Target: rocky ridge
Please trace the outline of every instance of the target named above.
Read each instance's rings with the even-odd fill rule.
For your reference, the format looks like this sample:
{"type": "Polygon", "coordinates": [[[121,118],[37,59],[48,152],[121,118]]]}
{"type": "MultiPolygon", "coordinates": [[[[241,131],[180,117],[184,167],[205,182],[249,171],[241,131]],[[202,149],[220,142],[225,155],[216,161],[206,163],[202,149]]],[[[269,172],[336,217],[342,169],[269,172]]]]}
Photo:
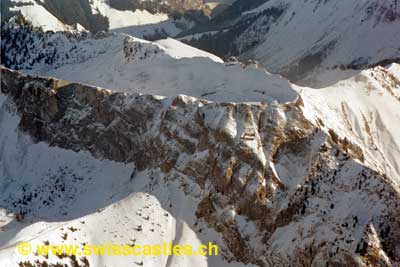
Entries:
{"type": "MultiPolygon", "coordinates": [[[[14,105],[20,118],[19,127],[22,132],[31,136],[35,142],[45,142],[51,146],[77,151],[89,151],[94,157],[135,164],[137,170],[159,170],[167,180],[175,179],[181,181],[183,190],[190,195],[189,181],[200,186],[196,216],[222,235],[226,247],[231,253],[230,260],[265,266],[396,266],[400,261],[400,223],[399,218],[400,190],[391,177],[364,165],[365,156],[362,149],[350,140],[339,137],[333,128],[325,132],[320,125],[307,119],[303,112],[304,106],[302,99],[284,104],[240,104],[211,102],[181,95],[171,99],[155,96],[120,93],[75,83],[68,83],[55,79],[26,76],[2,67],[1,93],[9,98],[3,104],[10,101],[14,105]],[[243,218],[255,227],[244,227],[238,218],[243,218]]],[[[17,205],[12,211],[19,212],[17,205]]]]}

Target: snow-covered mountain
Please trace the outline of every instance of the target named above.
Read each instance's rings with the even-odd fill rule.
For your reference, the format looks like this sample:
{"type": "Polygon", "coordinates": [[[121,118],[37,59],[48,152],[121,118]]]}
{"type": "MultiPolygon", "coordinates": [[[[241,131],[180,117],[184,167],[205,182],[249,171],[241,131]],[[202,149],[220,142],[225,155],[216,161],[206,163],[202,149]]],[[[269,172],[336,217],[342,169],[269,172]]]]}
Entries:
{"type": "Polygon", "coordinates": [[[316,122],[319,120],[323,121],[326,129],[334,129],[343,138],[356,141],[366,152],[366,158],[369,158],[374,169],[378,169],[393,177],[400,177],[400,136],[397,125],[400,125],[400,64],[393,64],[385,68],[379,66],[369,70],[365,70],[350,78],[339,82],[329,87],[316,90],[314,89],[299,89],[306,106],[310,106],[310,111],[305,114],[313,114],[308,118],[316,122]]]}
{"type": "Polygon", "coordinates": [[[32,74],[56,77],[61,79],[104,87],[127,92],[167,95],[185,94],[212,100],[241,102],[246,101],[267,101],[279,100],[282,102],[294,100],[296,95],[289,82],[277,76],[271,75],[253,65],[245,66],[239,63],[226,64],[218,57],[171,39],[160,40],[154,43],[149,42],[123,34],[98,34],[94,36],[87,33],[43,33],[39,31],[31,31],[29,27],[19,28],[3,29],[2,49],[5,65],[14,69],[20,69],[32,74]]]}
{"type": "Polygon", "coordinates": [[[366,69],[382,62],[399,61],[400,57],[400,3],[394,0],[390,1],[371,0],[361,1],[356,0],[340,1],[302,0],[298,1],[282,0],[271,0],[251,10],[244,11],[238,15],[229,18],[226,23],[221,23],[219,18],[214,18],[218,23],[212,23],[208,29],[198,29],[206,33],[190,32],[189,36],[181,38],[193,45],[220,55],[238,55],[242,58],[256,59],[270,71],[274,73],[279,73],[295,81],[319,87],[328,85],[317,79],[327,70],[336,69],[366,69]]]}
{"type": "Polygon", "coordinates": [[[285,73],[285,76],[296,76],[300,78],[310,70],[318,71],[337,67],[344,68],[365,68],[388,59],[400,59],[400,5],[395,1],[316,1],[283,1],[273,1],[264,5],[260,9],[267,9],[275,5],[286,5],[285,12],[278,23],[273,25],[260,43],[255,49],[248,52],[265,64],[273,72],[285,73]]]}
{"type": "Polygon", "coordinates": [[[35,27],[42,27],[43,30],[62,31],[69,30],[78,27],[78,29],[86,29],[94,33],[101,31],[118,31],[128,33],[140,37],[156,38],[158,36],[173,36],[193,26],[197,18],[205,17],[202,10],[205,6],[202,0],[185,0],[181,1],[171,0],[132,0],[128,1],[122,0],[33,0],[3,0],[1,7],[3,20],[16,15],[21,15],[35,27]]]}
{"type": "MultiPolygon", "coordinates": [[[[0,266],[44,267],[197,266],[291,266],[381,266],[400,267],[400,130],[400,64],[392,63],[399,53],[397,2],[357,1],[234,1],[215,11],[209,22],[201,24],[208,32],[201,32],[198,24],[180,40],[199,39],[209,46],[208,37],[224,41],[222,52],[236,51],[242,58],[260,59],[262,64],[252,60],[240,62],[232,58],[225,62],[219,57],[170,38],[150,42],[128,35],[125,28],[118,26],[110,32],[93,33],[68,26],[51,8],[61,8],[63,1],[13,1],[1,2],[14,5],[10,8],[38,9],[30,18],[25,14],[1,25],[0,150],[0,266]],[[194,246],[211,242],[219,245],[220,255],[205,257],[118,257],[105,255],[45,257],[36,255],[20,256],[15,247],[22,240],[33,244],[129,244],[189,243],[194,246]],[[60,32],[45,32],[33,26],[43,23],[45,9],[60,22],[60,32]],[[267,72],[261,64],[272,70],[321,88],[315,89],[293,84],[281,76],[267,72]],[[372,42],[372,36],[378,36],[381,42],[372,42]]],[[[166,14],[171,19],[171,10],[191,9],[198,1],[166,1],[170,9],[155,1],[96,1],[88,1],[90,14],[122,21],[139,7],[149,12],[166,14]]]]}
{"type": "MultiPolygon", "coordinates": [[[[270,74],[253,63],[247,65],[236,62],[224,63],[220,58],[172,39],[166,39],[155,42],[149,42],[123,34],[112,33],[92,35],[88,33],[43,33],[22,25],[22,27],[3,28],[2,52],[6,66],[16,69],[20,69],[29,74],[54,77],[65,80],[65,83],[76,82],[131,93],[141,93],[173,97],[182,94],[214,101],[233,102],[260,102],[269,103],[276,101],[283,103],[295,100],[299,93],[309,108],[313,107],[315,116],[308,119],[315,121],[322,118],[330,128],[336,130],[341,136],[354,140],[368,151],[372,166],[385,173],[399,176],[400,168],[397,159],[400,154],[400,142],[395,125],[399,122],[398,64],[393,64],[391,69],[379,67],[364,71],[348,71],[344,74],[352,77],[320,90],[302,87],[292,84],[280,76],[270,74]]],[[[334,71],[331,77],[319,76],[329,83],[339,76],[334,71]]]]}
{"type": "Polygon", "coordinates": [[[236,56],[243,60],[257,60],[270,72],[280,74],[299,84],[317,87],[324,87],[335,83],[340,79],[335,79],[329,82],[320,76],[325,76],[333,70],[340,72],[339,76],[349,78],[344,70],[360,70],[400,61],[400,5],[397,0],[351,0],[347,1],[303,0],[293,2],[289,0],[259,0],[213,1],[187,0],[183,1],[167,0],[108,0],[57,1],[51,0],[6,0],[2,5],[2,11],[5,15],[20,13],[35,26],[40,26],[45,30],[66,30],[76,26],[80,29],[84,27],[94,33],[103,30],[125,33],[137,37],[152,40],[169,37],[178,37],[184,42],[222,57],[236,56]],[[209,7],[223,3],[222,7],[214,12],[209,7]]]}
{"type": "MultiPolygon", "coordinates": [[[[400,236],[398,206],[400,202],[399,176],[379,171],[369,160],[368,149],[351,136],[341,137],[342,132],[332,128],[324,115],[313,119],[312,112],[316,110],[302,97],[291,103],[251,104],[215,103],[184,96],[162,98],[155,96],[120,93],[78,84],[68,84],[54,79],[30,77],[2,68],[1,119],[1,206],[4,210],[2,217],[2,266],[13,266],[19,262],[35,262],[81,264],[88,261],[91,266],[129,266],[133,264],[149,266],[184,266],[194,261],[197,266],[226,266],[232,260],[253,266],[307,266],[318,265],[361,266],[396,266],[400,259],[398,240],[400,236]],[[219,244],[223,252],[221,258],[147,257],[136,259],[100,256],[75,259],[52,257],[47,259],[33,255],[22,258],[16,254],[15,247],[18,241],[27,239],[34,244],[48,242],[105,242],[110,241],[123,244],[167,241],[200,243],[211,241],[219,244]],[[22,222],[13,220],[10,213],[25,214],[22,222]]],[[[348,88],[362,94],[357,88],[348,88]]]]}

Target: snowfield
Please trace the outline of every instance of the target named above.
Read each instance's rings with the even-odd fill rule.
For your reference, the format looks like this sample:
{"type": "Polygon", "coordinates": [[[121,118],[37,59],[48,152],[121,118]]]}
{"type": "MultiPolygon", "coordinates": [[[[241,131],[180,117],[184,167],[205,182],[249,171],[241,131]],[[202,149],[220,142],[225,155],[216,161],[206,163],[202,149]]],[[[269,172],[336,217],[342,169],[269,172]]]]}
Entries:
{"type": "MultiPolygon", "coordinates": [[[[164,13],[159,13],[153,14],[145,10],[138,9],[134,11],[126,10],[123,11],[112,8],[105,0],[96,0],[91,2],[92,14],[100,14],[108,18],[109,22],[109,30],[119,32],[126,33],[138,37],[142,37],[148,35],[152,35],[157,32],[167,34],[170,36],[175,36],[182,31],[178,28],[174,20],[164,13]]],[[[181,21],[181,22],[189,24],[189,22],[181,21]]]]}
{"type": "MultiPolygon", "coordinates": [[[[91,14],[83,14],[88,18],[95,15],[100,15],[108,20],[108,26],[107,30],[117,32],[126,33],[138,37],[160,35],[174,36],[180,33],[183,28],[189,28],[193,26],[194,22],[183,18],[175,19],[165,13],[151,13],[146,10],[136,9],[135,11],[127,10],[119,10],[114,8],[105,0],[92,0],[87,3],[89,10],[84,12],[91,12],[91,14]]],[[[68,25],[57,18],[50,10],[46,8],[46,4],[41,0],[8,0],[10,3],[10,8],[6,11],[16,12],[20,12],[26,20],[30,22],[35,27],[41,27],[45,31],[73,31],[76,25],[68,25]]],[[[73,23],[79,25],[78,30],[85,31],[86,29],[77,23],[73,23]]]]}
{"type": "MultiPolygon", "coordinates": [[[[30,74],[54,77],[71,82],[75,82],[102,87],[124,92],[157,95],[172,97],[182,94],[214,101],[258,103],[263,102],[270,103],[275,100],[281,103],[294,101],[299,93],[307,104],[305,113],[312,122],[320,119],[325,122],[326,130],[334,129],[344,137],[350,138],[367,150],[373,168],[400,177],[400,165],[397,159],[400,155],[400,142],[396,127],[399,121],[399,64],[393,64],[386,68],[378,67],[363,71],[333,71],[328,75],[319,76],[321,84],[329,84],[338,79],[343,80],[328,87],[317,89],[293,85],[280,76],[270,74],[255,64],[246,66],[238,63],[224,63],[223,60],[211,54],[189,46],[171,38],[150,42],[135,38],[125,34],[109,34],[95,38],[68,38],[59,32],[39,38],[33,34],[34,44],[31,49],[33,55],[44,50],[37,50],[50,41],[54,45],[47,47],[46,53],[52,55],[56,49],[58,55],[51,64],[47,64],[42,60],[31,65],[28,58],[17,66],[30,74]],[[61,56],[70,53],[68,58],[61,56]]],[[[9,54],[16,53],[13,49],[9,54]]]]}
{"type": "MultiPolygon", "coordinates": [[[[113,10],[105,0],[90,1],[93,11],[109,17],[112,31],[94,34],[84,31],[45,32],[33,31],[29,26],[5,25],[2,29],[1,51],[4,64],[14,70],[1,66],[0,115],[0,267],[32,267],[35,262],[38,267],[120,267],[124,266],[173,267],[223,267],[385,266],[398,267],[400,258],[400,65],[395,63],[363,70],[355,68],[336,68],[336,64],[348,64],[351,57],[373,63],[398,53],[397,20],[388,21],[387,3],[376,4],[372,17],[361,12],[368,9],[372,1],[302,1],[272,0],[242,15],[251,16],[278,4],[285,8],[284,15],[269,29],[265,40],[247,55],[262,59],[278,73],[312,55],[320,67],[308,73],[303,80],[317,88],[296,85],[279,75],[269,73],[256,61],[239,62],[232,58],[226,62],[219,57],[170,38],[149,42],[118,31],[131,30],[141,34],[147,33],[147,27],[169,25],[171,32],[179,32],[166,15],[137,10],[133,12],[113,10]],[[123,245],[172,243],[196,246],[210,242],[219,245],[219,256],[119,256],[96,255],[75,257],[60,256],[19,255],[16,248],[20,241],[28,241],[33,247],[37,244],[86,244],[103,245],[109,242],[123,245]],[[316,21],[315,29],[304,26],[316,21]],[[332,10],[339,14],[333,20],[332,10]],[[372,37],[383,37],[381,43],[372,37]]],[[[19,7],[26,17],[35,10],[50,22],[50,30],[61,26],[34,1],[32,5],[19,7]]],[[[45,26],[41,17],[33,15],[34,25],[45,26]]]]}
{"type": "Polygon", "coordinates": [[[376,1],[372,0],[362,1],[355,0],[343,1],[321,1],[317,0],[305,1],[274,0],[267,2],[254,10],[247,12],[247,14],[256,14],[273,7],[283,7],[285,11],[277,23],[271,26],[268,32],[262,36],[263,41],[247,53],[244,57],[254,58],[260,61],[268,70],[289,75],[299,75],[303,84],[310,85],[322,84],[316,79],[324,72],[341,65],[373,64],[385,59],[400,57],[400,6],[395,9],[394,1],[376,1]],[[299,66],[297,72],[295,66],[299,66]]]}
{"type": "Polygon", "coordinates": [[[371,165],[375,168],[392,176],[398,178],[394,181],[400,186],[400,133],[398,127],[400,124],[400,64],[392,64],[386,68],[378,67],[368,70],[363,71],[351,78],[339,82],[329,87],[320,89],[314,89],[300,88],[298,89],[305,103],[306,108],[305,112],[311,120],[315,121],[318,119],[322,120],[325,124],[326,129],[335,129],[341,136],[354,140],[368,151],[368,157],[371,161],[371,165]]]}
{"type": "Polygon", "coordinates": [[[114,29],[121,28],[134,25],[136,26],[148,24],[154,24],[162,22],[168,20],[168,16],[165,14],[152,14],[147,11],[143,10],[137,10],[134,12],[128,10],[124,11],[117,10],[111,7],[103,0],[92,1],[91,5],[93,14],[99,13],[109,18],[110,29],[114,29]]]}
{"type": "MultiPolygon", "coordinates": [[[[65,80],[103,87],[125,92],[174,96],[183,94],[215,101],[242,102],[271,102],[275,100],[282,102],[293,101],[297,94],[288,81],[277,75],[272,75],[255,65],[226,64],[216,56],[189,46],[171,38],[150,42],[124,34],[112,33],[98,36],[82,38],[78,37],[69,38],[59,32],[54,34],[24,36],[34,42],[29,49],[32,53],[31,58],[27,57],[21,58],[15,67],[23,69],[28,74],[50,76],[65,80]],[[39,54],[45,54],[41,58],[37,60],[39,54]]],[[[3,44],[10,49],[8,54],[18,53],[19,48],[10,44],[3,44]]],[[[26,45],[21,41],[20,46],[26,45]]]]}
{"type": "Polygon", "coordinates": [[[36,2],[37,1],[31,0],[12,0],[18,4],[24,4],[21,6],[16,6],[9,9],[12,11],[18,11],[22,13],[22,15],[36,27],[41,27],[45,31],[51,30],[54,31],[66,31],[70,29],[70,27],[64,24],[41,5],[36,2]]]}

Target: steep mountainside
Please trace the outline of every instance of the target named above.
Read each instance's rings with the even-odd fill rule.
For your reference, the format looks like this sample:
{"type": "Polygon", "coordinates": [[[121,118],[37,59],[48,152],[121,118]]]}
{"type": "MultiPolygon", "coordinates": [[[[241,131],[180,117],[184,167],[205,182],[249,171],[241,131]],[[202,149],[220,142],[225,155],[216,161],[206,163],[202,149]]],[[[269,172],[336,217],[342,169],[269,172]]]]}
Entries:
{"type": "Polygon", "coordinates": [[[5,0],[1,3],[2,20],[5,20],[14,15],[21,15],[36,27],[41,27],[45,30],[62,31],[78,24],[94,33],[99,31],[114,30],[125,32],[140,37],[156,38],[158,36],[173,36],[177,34],[181,31],[191,27],[195,21],[206,18],[203,11],[205,7],[203,1],[199,0],[184,0],[182,1],[170,0],[100,0],[5,0]]]}
{"type": "Polygon", "coordinates": [[[280,267],[371,266],[400,267],[400,84],[400,64],[392,63],[400,58],[400,8],[397,1],[271,0],[204,1],[194,0],[7,0],[1,2],[2,18],[15,12],[23,15],[1,23],[0,149],[0,267],[102,267],[141,266],[280,267]],[[20,256],[15,248],[21,240],[33,244],[105,244],[109,242],[128,245],[165,243],[198,245],[212,242],[219,245],[219,256],[189,257],[170,256],[148,257],[119,257],[103,255],[80,256],[20,256]],[[180,40],[214,52],[217,56],[170,38],[150,42],[133,36],[152,38],[179,34],[180,40]],[[278,74],[307,85],[318,89],[293,84],[278,74]]]}
{"type": "Polygon", "coordinates": [[[400,60],[400,4],[396,1],[382,1],[374,0],[360,1],[356,0],[344,1],[330,1],[312,0],[306,1],[272,0],[252,10],[247,10],[228,25],[220,22],[216,24],[218,28],[202,29],[205,34],[190,32],[189,36],[181,38],[191,44],[221,56],[237,55],[245,59],[256,59],[270,71],[274,73],[278,73],[295,81],[310,85],[318,86],[325,85],[323,81],[318,80],[319,75],[329,69],[361,69],[368,68],[383,61],[400,60]]]}
{"type": "Polygon", "coordinates": [[[310,115],[309,119],[316,121],[319,120],[323,121],[327,129],[335,129],[339,134],[343,138],[354,140],[366,151],[366,157],[371,161],[370,165],[392,176],[400,177],[400,135],[397,125],[400,125],[400,64],[392,64],[386,68],[378,67],[363,71],[353,77],[339,82],[329,87],[315,90],[305,89],[299,89],[306,106],[311,107],[306,113],[310,115]]]}
{"type": "Polygon", "coordinates": [[[335,83],[344,77],[349,78],[352,74],[348,75],[344,70],[360,70],[400,61],[400,5],[397,0],[354,0],[344,1],[322,0],[302,0],[294,2],[290,0],[258,0],[250,1],[244,0],[228,1],[229,4],[213,13],[209,8],[212,3],[199,0],[186,0],[182,1],[170,0],[74,0],[70,1],[40,0],[7,0],[2,2],[2,13],[6,19],[11,14],[20,13],[35,26],[40,26],[45,30],[68,30],[77,23],[94,33],[101,30],[110,30],[149,40],[155,40],[169,36],[176,37],[189,44],[217,55],[224,59],[235,56],[243,60],[257,60],[270,72],[280,74],[296,83],[314,87],[325,87],[335,83]],[[324,77],[333,70],[338,71],[338,77],[328,81],[324,77]]]}
{"type": "MultiPolygon", "coordinates": [[[[313,121],[310,115],[313,109],[303,97],[289,103],[253,104],[215,103],[184,96],[169,98],[121,93],[78,84],[67,84],[55,79],[30,77],[2,68],[0,103],[0,140],[1,206],[4,211],[1,238],[0,260],[3,266],[14,266],[17,261],[80,264],[116,266],[131,264],[132,259],[101,256],[75,259],[52,257],[47,259],[33,255],[24,258],[16,257],[15,243],[28,237],[32,243],[61,242],[67,232],[67,240],[78,238],[84,242],[112,241],[122,243],[168,240],[179,243],[185,240],[212,241],[220,245],[225,259],[261,266],[397,266],[400,259],[400,216],[399,211],[400,197],[399,178],[369,167],[368,156],[360,145],[350,137],[343,139],[335,129],[330,129],[326,116],[313,121]],[[25,214],[22,223],[11,219],[9,213],[25,214]]],[[[146,257],[135,260],[137,265],[156,266],[187,266],[186,258],[146,257]]],[[[226,266],[222,258],[195,258],[197,266],[226,266]]]]}
{"type": "Polygon", "coordinates": [[[378,67],[362,72],[350,72],[355,76],[320,90],[314,90],[293,85],[281,77],[269,74],[255,64],[247,66],[235,62],[225,63],[219,58],[213,55],[188,46],[172,39],[167,39],[156,42],[149,42],[122,34],[98,34],[94,36],[87,33],[43,33],[24,26],[20,28],[5,28],[2,32],[2,55],[6,66],[36,75],[49,76],[65,80],[102,87],[125,92],[173,96],[184,94],[215,101],[250,102],[261,102],[270,103],[275,100],[281,103],[293,101],[299,92],[308,103],[307,108],[313,107],[309,120],[317,121],[314,115],[324,120],[329,127],[339,132],[342,137],[350,138],[369,151],[367,159],[380,171],[398,176],[400,171],[397,159],[400,155],[400,142],[396,128],[400,121],[398,113],[399,108],[399,69],[396,63],[390,69],[378,67]]]}
{"type": "Polygon", "coordinates": [[[247,66],[236,62],[224,63],[217,57],[170,39],[161,40],[155,43],[145,41],[122,34],[97,34],[43,33],[26,27],[2,30],[2,53],[6,66],[36,75],[50,76],[65,80],[97,86],[125,92],[173,96],[184,94],[215,101],[250,102],[261,102],[270,103],[275,100],[282,103],[294,100],[299,92],[304,100],[308,102],[307,108],[313,108],[308,119],[316,121],[321,118],[329,128],[336,129],[342,138],[346,137],[354,140],[367,151],[367,160],[373,168],[391,175],[400,176],[400,166],[397,160],[400,155],[400,142],[396,127],[400,122],[399,111],[399,70],[397,64],[393,64],[391,69],[379,67],[358,73],[353,70],[353,77],[321,90],[314,90],[293,85],[281,77],[269,74],[255,64],[247,66]]]}

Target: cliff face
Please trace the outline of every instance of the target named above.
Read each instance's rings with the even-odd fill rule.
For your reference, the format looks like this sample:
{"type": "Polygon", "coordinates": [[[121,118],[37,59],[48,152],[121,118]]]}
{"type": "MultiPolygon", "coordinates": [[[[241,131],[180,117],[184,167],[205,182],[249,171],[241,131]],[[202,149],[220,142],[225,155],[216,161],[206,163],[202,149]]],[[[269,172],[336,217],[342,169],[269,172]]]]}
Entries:
{"type": "MultiPolygon", "coordinates": [[[[303,102],[301,98],[294,102],[285,104],[256,105],[210,102],[185,96],[170,99],[147,95],[125,94],[79,84],[69,84],[55,79],[26,76],[2,67],[1,92],[15,107],[20,120],[18,128],[37,142],[45,142],[50,146],[76,151],[89,151],[94,157],[125,163],[134,163],[136,171],[153,170],[159,172],[165,181],[179,181],[184,192],[198,200],[197,210],[193,211],[198,218],[221,234],[227,253],[226,259],[263,266],[376,266],[397,266],[400,261],[400,207],[400,190],[391,177],[373,170],[363,165],[364,157],[362,150],[350,141],[339,138],[333,129],[327,133],[321,130],[320,126],[306,119],[303,113],[303,102]],[[200,193],[192,189],[191,183],[200,187],[200,193]]],[[[20,212],[21,206],[17,204],[6,208],[14,212],[20,212]]]]}

